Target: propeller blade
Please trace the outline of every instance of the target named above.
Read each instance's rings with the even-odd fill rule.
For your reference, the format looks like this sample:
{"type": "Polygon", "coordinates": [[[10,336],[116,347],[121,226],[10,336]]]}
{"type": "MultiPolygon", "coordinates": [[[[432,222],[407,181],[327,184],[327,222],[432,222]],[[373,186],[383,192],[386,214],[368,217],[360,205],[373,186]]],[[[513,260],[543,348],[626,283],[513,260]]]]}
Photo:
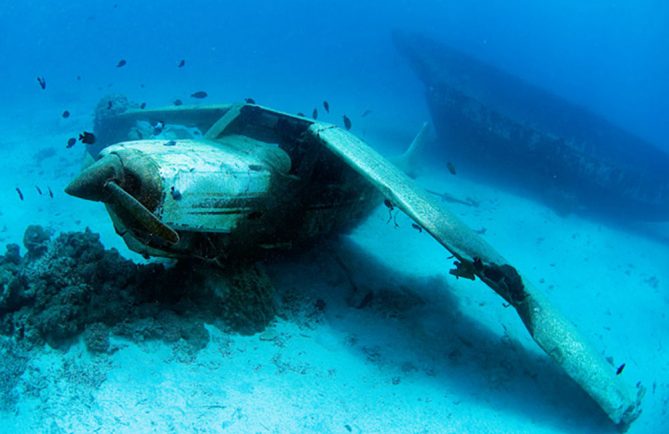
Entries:
{"type": "Polygon", "coordinates": [[[110,181],[104,185],[104,189],[108,196],[105,202],[112,206],[117,213],[129,226],[138,228],[169,243],[174,244],[179,241],[179,235],[171,228],[163,223],[139,201],[114,182],[110,181]]]}

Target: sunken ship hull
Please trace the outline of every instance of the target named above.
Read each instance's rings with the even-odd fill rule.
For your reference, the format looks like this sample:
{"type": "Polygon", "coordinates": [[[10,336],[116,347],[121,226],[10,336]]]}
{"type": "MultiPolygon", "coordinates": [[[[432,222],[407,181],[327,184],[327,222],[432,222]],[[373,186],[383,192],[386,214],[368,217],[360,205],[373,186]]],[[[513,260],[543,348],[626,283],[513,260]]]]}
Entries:
{"type": "Polygon", "coordinates": [[[485,177],[531,194],[564,211],[577,211],[620,218],[654,221],[669,219],[669,155],[648,142],[616,126],[598,115],[459,51],[419,35],[395,33],[394,40],[396,47],[405,56],[426,87],[427,102],[439,141],[448,144],[444,150],[444,161],[463,162],[485,177]]]}

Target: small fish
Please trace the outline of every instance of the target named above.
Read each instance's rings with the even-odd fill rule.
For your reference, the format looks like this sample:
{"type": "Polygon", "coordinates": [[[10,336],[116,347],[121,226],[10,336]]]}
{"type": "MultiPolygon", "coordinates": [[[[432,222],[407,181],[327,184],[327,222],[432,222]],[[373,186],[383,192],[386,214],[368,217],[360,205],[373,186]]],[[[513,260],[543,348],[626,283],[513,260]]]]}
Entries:
{"type": "Polygon", "coordinates": [[[47,187],[47,188],[50,198],[54,198],[54,196],[53,191],[49,188],[51,187],[47,187]]]}
{"type": "Polygon", "coordinates": [[[297,116],[305,117],[305,114],[303,112],[299,112],[298,111],[297,116]]]}
{"type": "Polygon", "coordinates": [[[169,141],[165,143],[164,142],[164,146],[168,146],[169,147],[174,146],[176,145],[176,141],[175,140],[171,140],[169,141]]]}
{"type": "Polygon", "coordinates": [[[456,175],[457,173],[457,171],[455,165],[451,162],[447,162],[447,168],[449,172],[453,175],[456,175]]]}
{"type": "Polygon", "coordinates": [[[95,143],[95,135],[92,133],[85,131],[79,135],[79,139],[82,143],[91,145],[95,143]]]}
{"type": "Polygon", "coordinates": [[[39,186],[35,186],[36,190],[40,196],[44,194],[43,193],[40,187],[39,186]]]}
{"type": "Polygon", "coordinates": [[[181,59],[178,64],[177,67],[179,68],[183,68],[181,67],[185,66],[185,59],[181,59]]]}
{"type": "Polygon", "coordinates": [[[142,102],[139,107],[141,108],[139,109],[143,109],[141,110],[145,109],[147,104],[145,103],[147,102],[142,102]]]}
{"type": "Polygon", "coordinates": [[[67,142],[67,144],[66,148],[72,148],[76,143],[76,138],[69,138],[67,142]]]}
{"type": "Polygon", "coordinates": [[[350,130],[352,126],[351,120],[345,115],[343,115],[343,119],[344,125],[346,129],[346,130],[350,130]]]}
{"type": "Polygon", "coordinates": [[[323,101],[323,106],[326,112],[329,113],[330,109],[330,107],[328,101],[323,101]]]}
{"type": "Polygon", "coordinates": [[[21,188],[16,187],[16,191],[21,201],[25,200],[24,199],[24,196],[20,189],[21,188]]]}
{"type": "Polygon", "coordinates": [[[317,108],[314,108],[312,112],[312,117],[315,121],[318,117],[318,112],[317,108]]]}
{"type": "Polygon", "coordinates": [[[256,101],[252,98],[245,98],[245,102],[249,104],[256,104],[256,101]]]}
{"type": "Polygon", "coordinates": [[[110,110],[112,109],[113,104],[111,100],[109,101],[108,102],[107,109],[110,110]]]}
{"type": "Polygon", "coordinates": [[[394,208],[394,206],[392,202],[388,199],[384,199],[384,204],[391,212],[394,208]]]}
{"type": "Polygon", "coordinates": [[[202,99],[207,97],[208,95],[208,93],[204,91],[197,91],[189,95],[192,97],[190,98],[202,99]]]}
{"type": "Polygon", "coordinates": [[[361,115],[362,119],[363,118],[367,116],[372,113],[372,112],[373,111],[368,109],[364,111],[361,115]]]}
{"type": "Polygon", "coordinates": [[[81,80],[81,76],[79,75],[77,75],[76,78],[77,81],[80,81],[81,80]]]}
{"type": "Polygon", "coordinates": [[[120,68],[126,65],[127,63],[125,59],[120,59],[122,60],[119,60],[116,66],[118,68],[120,68]]]}
{"type": "Polygon", "coordinates": [[[65,110],[64,112],[63,110],[62,117],[66,119],[70,117],[70,112],[67,110],[65,110]]]}
{"type": "Polygon", "coordinates": [[[623,363],[617,368],[616,373],[616,375],[620,375],[623,371],[626,365],[627,364],[623,363]]]}
{"type": "Polygon", "coordinates": [[[412,223],[412,228],[416,229],[419,233],[422,233],[423,230],[422,227],[415,223],[412,223]]]}
{"type": "Polygon", "coordinates": [[[184,103],[179,99],[177,99],[172,103],[176,106],[180,106],[184,103]]]}
{"type": "Polygon", "coordinates": [[[38,75],[37,80],[42,90],[45,90],[46,88],[46,82],[44,78],[44,77],[39,76],[38,75]]]}

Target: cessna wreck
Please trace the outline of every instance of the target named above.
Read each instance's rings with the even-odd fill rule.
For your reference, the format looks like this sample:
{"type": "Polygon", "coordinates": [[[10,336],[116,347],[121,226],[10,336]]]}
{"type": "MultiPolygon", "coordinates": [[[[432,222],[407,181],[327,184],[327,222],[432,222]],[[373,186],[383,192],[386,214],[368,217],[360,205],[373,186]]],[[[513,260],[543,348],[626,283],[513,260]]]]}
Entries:
{"type": "Polygon", "coordinates": [[[393,36],[395,46],[409,61],[411,66],[425,85],[427,102],[439,140],[444,147],[443,154],[452,161],[464,162],[488,179],[514,187],[546,201],[550,205],[565,211],[578,211],[618,218],[651,221],[669,220],[669,155],[652,144],[620,128],[596,114],[462,52],[421,35],[395,32],[393,36]]]}
{"type": "MultiPolygon", "coordinates": [[[[629,385],[602,356],[525,276],[430,194],[417,186],[411,178],[350,132],[330,124],[249,103],[193,107],[180,106],[146,111],[126,103],[114,103],[115,111],[99,110],[95,122],[96,144],[100,146],[95,162],[87,167],[68,185],[66,192],[74,196],[104,203],[116,230],[130,248],[146,256],[199,259],[237,270],[253,263],[263,252],[294,248],[354,224],[382,203],[402,211],[453,255],[454,265],[449,274],[483,282],[514,307],[533,339],[562,369],[594,399],[614,423],[625,428],[639,416],[644,387],[629,385]]],[[[415,139],[405,157],[420,147],[415,139]]]]}

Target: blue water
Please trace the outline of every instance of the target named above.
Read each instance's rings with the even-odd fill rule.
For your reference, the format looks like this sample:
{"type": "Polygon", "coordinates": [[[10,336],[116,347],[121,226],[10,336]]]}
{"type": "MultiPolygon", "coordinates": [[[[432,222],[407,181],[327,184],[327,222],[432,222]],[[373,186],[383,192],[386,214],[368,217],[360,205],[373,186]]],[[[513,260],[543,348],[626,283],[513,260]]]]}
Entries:
{"type": "MultiPolygon", "coordinates": [[[[3,153],[2,198],[12,198],[0,211],[1,243],[19,242],[26,225],[35,221],[57,231],[89,226],[102,233],[105,246],[123,248],[100,207],[63,197],[62,188],[79,169],[81,148],[65,149],[66,139],[92,127],[95,104],[106,94],[123,94],[150,107],[168,106],[177,98],[188,104],[225,103],[252,97],[260,104],[293,113],[320,110],[320,120],[341,124],[344,113],[353,120],[353,131],[387,154],[396,153],[407,145],[423,121],[430,118],[422,84],[393,45],[390,32],[397,29],[424,33],[582,106],[669,152],[669,3],[658,0],[614,1],[448,0],[328,1],[284,0],[215,1],[199,0],[58,2],[39,0],[0,4],[0,52],[3,64],[0,79],[0,149],[3,153]],[[35,152],[47,146],[58,150],[44,167],[26,163],[35,152]],[[48,202],[33,191],[36,183],[53,186],[57,201],[48,202]],[[206,100],[196,100],[188,96],[201,89],[209,93],[206,100]],[[20,187],[27,199],[19,203],[13,188],[20,187]],[[323,113],[322,100],[330,102],[331,114],[323,113]],[[46,90],[39,89],[37,77],[46,79],[46,90]],[[63,109],[72,112],[71,119],[61,119],[63,109]],[[66,213],[73,202],[77,212],[75,216],[66,213]],[[120,68],[115,65],[122,59],[128,63],[120,68]]],[[[613,287],[616,292],[596,290],[584,297],[590,304],[603,306],[592,321],[578,324],[608,353],[627,354],[628,369],[643,377],[653,421],[644,420],[635,433],[668,428],[669,362],[665,356],[667,291],[666,244],[606,232],[598,222],[562,219],[512,198],[494,214],[505,193],[470,190],[486,197],[480,211],[461,211],[473,228],[486,227],[490,239],[508,248],[537,281],[547,276],[575,293],[553,293],[558,305],[568,311],[581,283],[613,287]],[[537,252],[514,251],[514,206],[527,209],[526,234],[517,235],[537,252]],[[649,331],[653,332],[636,352],[624,344],[649,331]],[[594,262],[577,269],[554,269],[554,262],[581,266],[580,255],[594,262]],[[633,303],[627,299],[631,293],[642,299],[625,319],[620,312],[633,303]],[[600,321],[613,321],[615,336],[600,337],[611,325],[600,321]],[[574,241],[582,250],[565,248],[564,240],[574,241]],[[539,269],[533,268],[535,257],[543,257],[539,269]],[[602,291],[612,306],[598,299],[602,291]]],[[[535,414],[523,398],[535,381],[525,380],[513,394],[513,411],[502,405],[504,394],[496,397],[488,421],[509,415],[509,430],[555,432],[579,428],[611,433],[611,428],[590,402],[568,386],[555,388],[575,401],[567,407],[564,425],[561,414],[545,416],[551,423],[541,424],[542,416],[565,398],[548,394],[561,377],[538,380],[542,394],[535,414]]],[[[431,421],[448,419],[420,400],[402,401],[397,428],[389,421],[392,411],[374,418],[372,389],[364,383],[367,377],[347,354],[338,371],[356,371],[346,380],[359,387],[360,401],[353,404],[357,417],[372,414],[359,432],[409,431],[414,412],[431,421]]],[[[435,270],[424,271],[422,257],[440,257],[418,242],[403,256],[394,237],[387,245],[375,238],[376,228],[353,235],[381,251],[389,266],[434,276],[435,270]]],[[[373,324],[390,335],[376,341],[364,333],[367,319],[340,306],[351,324],[334,326],[333,337],[320,337],[316,362],[335,358],[344,334],[362,334],[371,344],[392,347],[393,330],[382,320],[373,324]]],[[[293,425],[279,418],[275,432],[329,432],[334,425],[344,433],[357,425],[338,420],[333,426],[309,413],[314,425],[293,425]]],[[[429,432],[465,432],[469,422],[472,432],[484,432],[489,425],[477,425],[458,412],[452,425],[414,425],[429,432]]],[[[266,426],[242,425],[242,411],[235,410],[227,421],[218,424],[216,430],[273,432],[266,426]]],[[[412,328],[399,347],[440,365],[448,356],[412,348],[412,328]]],[[[55,422],[43,426],[66,432],[83,430],[85,416],[68,428],[67,417],[45,411],[55,422]]],[[[469,357],[481,372],[503,360],[487,353],[469,357]]],[[[461,398],[446,399],[450,384],[441,384],[436,402],[459,406],[461,398]]],[[[380,392],[391,406],[395,398],[410,399],[385,384],[380,392]]],[[[299,285],[300,279],[286,272],[275,272],[284,286],[299,285]]],[[[262,374],[258,384],[240,383],[237,392],[249,395],[264,382],[262,374]]],[[[554,372],[528,355],[520,358],[549,376],[554,372]]],[[[419,386],[431,390],[432,369],[426,369],[419,386]]],[[[417,286],[431,289],[444,286],[424,276],[417,286]]],[[[256,341],[236,342],[248,354],[256,350],[256,341]]],[[[588,317],[589,310],[571,310],[571,320],[588,317]]],[[[247,359],[233,361],[239,370],[254,368],[247,359]]],[[[171,428],[168,422],[155,429],[177,432],[186,424],[171,428]]],[[[438,313],[415,321],[438,323],[438,313]]],[[[491,354],[497,350],[492,337],[484,348],[491,354]]],[[[459,370],[457,374],[477,376],[476,369],[459,370]]],[[[39,410],[26,404],[21,411],[34,414],[39,410]]],[[[16,432],[16,420],[11,429],[0,425],[0,432],[16,432]]],[[[475,298],[472,307],[494,302],[475,298]]],[[[380,284],[372,278],[378,286],[397,284],[391,277],[380,284]]],[[[385,208],[374,217],[385,224],[385,208]]],[[[66,358],[76,360],[89,356],[69,353],[66,358]]],[[[425,184],[441,186],[439,175],[425,184]]],[[[361,345],[368,360],[375,352],[361,345]]],[[[141,361],[151,371],[152,356],[141,361]]],[[[459,346],[466,358],[471,344],[459,346]]],[[[416,235],[405,221],[406,236],[416,235]]],[[[296,337],[305,331],[287,327],[296,337]]],[[[188,391],[199,390],[192,379],[188,391]]],[[[330,407],[348,411],[346,404],[330,407]]],[[[342,276],[328,277],[341,284],[342,276]]],[[[525,331],[515,323],[519,336],[525,331]]],[[[271,383],[278,390],[286,385],[271,383]]],[[[61,402],[54,409],[68,408],[61,402]]]]}
{"type": "Polygon", "coordinates": [[[395,27],[429,33],[598,112],[661,146],[666,146],[669,129],[662,114],[669,112],[669,57],[669,8],[660,1],[646,0],[631,2],[593,1],[589,2],[477,1],[366,2],[252,1],[222,6],[209,1],[195,0],[186,4],[178,1],[153,2],[95,1],[80,3],[23,2],[3,6],[0,18],[0,51],[5,59],[2,86],[4,97],[34,103],[46,98],[93,100],[107,88],[159,104],[206,86],[214,100],[231,100],[254,94],[258,101],[288,109],[306,108],[327,96],[351,112],[367,105],[394,120],[402,110],[415,119],[422,100],[416,81],[393,49],[388,32],[395,27]],[[49,95],[39,94],[34,76],[43,75],[48,79],[49,95]],[[121,57],[129,63],[121,71],[114,67],[121,57]],[[188,61],[183,71],[174,67],[181,57],[188,61]]]}

